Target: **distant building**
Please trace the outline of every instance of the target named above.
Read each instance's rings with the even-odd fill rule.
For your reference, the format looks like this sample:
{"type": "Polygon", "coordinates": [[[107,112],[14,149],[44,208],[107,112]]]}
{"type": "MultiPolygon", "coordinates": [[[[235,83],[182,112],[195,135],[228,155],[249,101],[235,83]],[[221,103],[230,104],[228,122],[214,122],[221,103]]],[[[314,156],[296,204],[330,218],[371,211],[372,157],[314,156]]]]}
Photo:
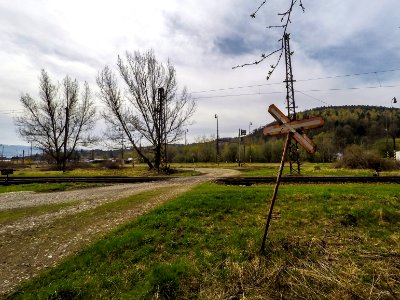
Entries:
{"type": "Polygon", "coordinates": [[[395,153],[395,157],[397,161],[400,161],[400,151],[396,151],[395,153]]]}

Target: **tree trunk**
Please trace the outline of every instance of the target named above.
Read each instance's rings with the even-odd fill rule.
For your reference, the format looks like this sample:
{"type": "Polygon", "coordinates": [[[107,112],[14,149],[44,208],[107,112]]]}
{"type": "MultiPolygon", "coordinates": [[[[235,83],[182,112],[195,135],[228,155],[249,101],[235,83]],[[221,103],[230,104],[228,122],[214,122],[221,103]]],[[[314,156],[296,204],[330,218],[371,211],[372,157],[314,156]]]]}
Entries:
{"type": "Polygon", "coordinates": [[[153,170],[155,167],[152,163],[140,150],[135,144],[136,143],[131,142],[133,147],[137,153],[149,167],[150,170],[153,170]]]}

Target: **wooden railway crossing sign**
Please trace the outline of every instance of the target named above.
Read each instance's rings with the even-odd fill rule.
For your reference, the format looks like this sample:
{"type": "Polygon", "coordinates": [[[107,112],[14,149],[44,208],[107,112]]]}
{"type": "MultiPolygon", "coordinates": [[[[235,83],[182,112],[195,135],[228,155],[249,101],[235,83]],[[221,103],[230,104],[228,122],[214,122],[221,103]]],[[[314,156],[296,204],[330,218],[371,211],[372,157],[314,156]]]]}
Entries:
{"type": "Polygon", "coordinates": [[[324,123],[324,120],[320,117],[315,117],[307,119],[291,121],[273,104],[269,106],[268,112],[277,120],[278,124],[264,128],[263,131],[264,135],[268,135],[287,134],[286,142],[284,147],[277,179],[270,206],[261,247],[261,252],[264,253],[265,249],[265,244],[269,226],[272,216],[272,212],[277,195],[281,179],[286,154],[289,147],[290,140],[292,137],[310,153],[314,153],[317,147],[311,139],[307,137],[304,133],[299,133],[306,129],[321,127],[324,123]]]}
{"type": "Polygon", "coordinates": [[[315,117],[307,119],[292,121],[287,117],[273,104],[269,106],[268,112],[278,121],[279,125],[268,126],[263,129],[263,135],[275,135],[287,133],[292,133],[293,138],[301,145],[302,145],[305,150],[310,153],[315,153],[317,147],[313,141],[304,134],[300,134],[297,130],[303,130],[313,128],[317,128],[323,126],[324,120],[320,117],[315,117]]]}

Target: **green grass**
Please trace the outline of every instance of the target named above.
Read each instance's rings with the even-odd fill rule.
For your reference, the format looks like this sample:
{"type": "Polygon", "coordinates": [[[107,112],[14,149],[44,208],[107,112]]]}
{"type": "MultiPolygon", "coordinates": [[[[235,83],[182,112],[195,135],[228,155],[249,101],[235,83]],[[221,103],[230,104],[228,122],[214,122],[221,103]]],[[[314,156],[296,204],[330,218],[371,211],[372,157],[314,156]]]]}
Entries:
{"type": "Polygon", "coordinates": [[[44,183],[46,184],[40,183],[30,184],[12,185],[4,186],[0,185],[0,193],[16,192],[21,191],[46,192],[53,192],[70,190],[86,188],[105,186],[107,184],[99,183],[44,183]]]}
{"type": "MultiPolygon", "coordinates": [[[[308,176],[372,176],[376,171],[369,169],[355,169],[335,168],[333,163],[301,163],[301,175],[308,176]]],[[[276,176],[278,172],[279,168],[279,164],[266,164],[262,165],[258,164],[250,164],[238,169],[243,172],[241,176],[245,177],[275,176],[276,176]]],[[[379,174],[382,176],[400,176],[400,171],[386,171],[379,174]]],[[[289,170],[286,162],[284,171],[282,176],[289,175],[289,170]]]]}
{"type": "Polygon", "coordinates": [[[394,299],[400,297],[400,272],[399,257],[400,235],[398,230],[400,223],[400,186],[387,184],[361,185],[283,185],[280,190],[267,242],[267,255],[260,255],[260,245],[267,208],[272,192],[272,186],[237,187],[203,184],[187,194],[124,226],[41,276],[22,286],[10,299],[157,299],[238,299],[244,296],[248,299],[282,298],[287,299],[350,299],[379,298],[394,299]]]}
{"type": "MultiPolygon", "coordinates": [[[[26,168],[15,171],[13,175],[10,175],[10,177],[14,176],[29,177],[85,177],[108,176],[137,177],[146,176],[160,176],[164,175],[155,171],[149,171],[147,165],[141,164],[136,164],[135,167],[128,165],[118,169],[109,169],[99,166],[94,167],[90,168],[77,168],[73,170],[68,170],[65,172],[53,170],[48,170],[41,168],[26,168]]],[[[189,170],[179,170],[171,175],[178,176],[189,176],[193,175],[193,171],[189,170]]]]}
{"type": "Polygon", "coordinates": [[[73,170],[65,171],[67,172],[47,170],[39,168],[27,168],[15,171],[11,176],[42,177],[52,176],[59,177],[83,177],[106,176],[147,176],[154,175],[154,172],[148,172],[148,168],[143,165],[133,167],[129,166],[126,166],[120,169],[108,169],[100,167],[94,168],[78,168],[73,170]]]}

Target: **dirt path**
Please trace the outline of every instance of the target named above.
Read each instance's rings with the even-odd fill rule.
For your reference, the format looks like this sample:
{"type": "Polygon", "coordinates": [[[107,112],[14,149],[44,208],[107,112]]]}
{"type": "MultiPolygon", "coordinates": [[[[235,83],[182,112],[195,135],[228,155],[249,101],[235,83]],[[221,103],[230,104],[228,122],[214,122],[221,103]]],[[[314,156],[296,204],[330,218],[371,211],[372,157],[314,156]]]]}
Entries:
{"type": "Polygon", "coordinates": [[[27,280],[36,275],[41,271],[57,264],[65,257],[74,253],[106,234],[118,226],[139,216],[189,190],[200,183],[220,177],[234,176],[239,173],[233,170],[217,169],[200,169],[202,176],[176,178],[167,181],[133,184],[116,185],[105,187],[50,193],[17,192],[0,194],[0,212],[14,209],[38,207],[51,204],[67,204],[63,207],[39,214],[17,219],[3,225],[0,229],[0,297],[9,293],[20,283],[27,280]],[[87,220],[75,218],[79,213],[90,212],[102,205],[137,194],[155,190],[161,191],[145,202],[141,202],[127,209],[116,211],[104,212],[100,218],[91,218],[89,213],[87,220]]]}

